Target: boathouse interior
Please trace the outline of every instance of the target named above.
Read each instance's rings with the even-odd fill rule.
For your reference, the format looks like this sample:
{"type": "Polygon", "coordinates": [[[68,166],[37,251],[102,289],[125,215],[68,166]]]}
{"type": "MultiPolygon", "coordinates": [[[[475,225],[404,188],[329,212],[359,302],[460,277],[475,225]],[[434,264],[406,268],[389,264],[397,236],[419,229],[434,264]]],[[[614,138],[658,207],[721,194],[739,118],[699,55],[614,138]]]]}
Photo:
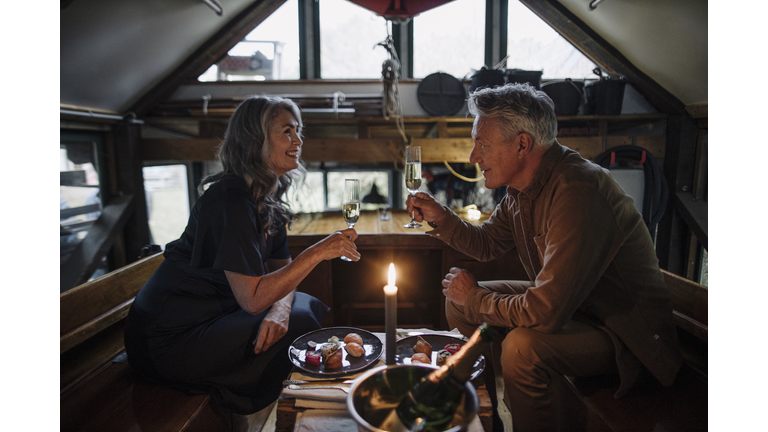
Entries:
{"type": "Polygon", "coordinates": [[[421,146],[424,189],[472,223],[482,224],[505,192],[484,188],[480,170],[470,162],[472,120],[465,105],[468,93],[478,87],[525,81],[548,93],[556,103],[559,142],[607,168],[632,198],[652,232],[660,267],[671,276],[698,287],[686,300],[691,309],[678,320],[691,349],[688,360],[699,373],[707,376],[708,201],[709,4],[701,0],[196,0],[134,1],[61,0],[59,20],[60,250],[60,391],[62,404],[124,351],[121,325],[138,288],[125,285],[85,295],[85,288],[157,255],[184,230],[202,178],[222,169],[215,156],[235,107],[248,95],[269,94],[290,98],[300,106],[304,124],[302,158],[307,174],[289,193],[286,199],[297,216],[288,238],[294,255],[335,230],[346,228],[340,212],[344,178],[359,178],[364,196],[358,246],[364,258],[358,264],[332,260],[319,265],[298,287],[324,301],[332,309],[324,325],[383,331],[381,287],[386,284],[388,263],[397,265],[400,307],[397,323],[405,328],[447,329],[440,290],[441,277],[453,266],[466,268],[488,280],[526,278],[516,254],[481,263],[422,233],[399,228],[410,219],[404,210],[403,160],[405,146],[421,146]]]}

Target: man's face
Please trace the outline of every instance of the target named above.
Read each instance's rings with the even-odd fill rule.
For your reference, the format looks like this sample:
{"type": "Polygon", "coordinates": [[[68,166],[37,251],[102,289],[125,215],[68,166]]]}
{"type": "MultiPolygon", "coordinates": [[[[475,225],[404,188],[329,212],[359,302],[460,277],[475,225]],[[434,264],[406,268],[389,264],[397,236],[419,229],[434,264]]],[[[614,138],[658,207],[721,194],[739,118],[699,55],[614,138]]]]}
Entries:
{"type": "Polygon", "coordinates": [[[472,134],[474,146],[470,156],[470,162],[479,164],[485,178],[485,188],[493,189],[503,186],[514,186],[515,180],[519,175],[520,167],[520,161],[518,157],[518,147],[503,138],[499,126],[500,119],[496,118],[485,118],[478,115],[475,119],[472,134]]]}

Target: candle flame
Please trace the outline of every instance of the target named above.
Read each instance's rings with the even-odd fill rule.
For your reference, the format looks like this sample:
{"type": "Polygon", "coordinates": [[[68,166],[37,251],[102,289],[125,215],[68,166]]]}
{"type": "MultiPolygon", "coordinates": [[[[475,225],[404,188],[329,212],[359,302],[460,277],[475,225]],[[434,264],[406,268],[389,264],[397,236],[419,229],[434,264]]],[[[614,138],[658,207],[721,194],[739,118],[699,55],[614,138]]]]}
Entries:
{"type": "Polygon", "coordinates": [[[389,268],[388,277],[388,285],[391,286],[395,286],[396,284],[396,279],[395,268],[393,263],[391,263],[389,268]]]}

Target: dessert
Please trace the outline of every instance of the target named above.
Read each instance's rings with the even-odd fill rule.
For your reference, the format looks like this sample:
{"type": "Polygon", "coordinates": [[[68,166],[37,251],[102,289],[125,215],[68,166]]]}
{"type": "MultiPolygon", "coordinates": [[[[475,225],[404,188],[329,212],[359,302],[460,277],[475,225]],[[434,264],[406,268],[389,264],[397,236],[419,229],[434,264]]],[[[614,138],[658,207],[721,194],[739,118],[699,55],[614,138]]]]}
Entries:
{"type": "Polygon", "coordinates": [[[417,336],[417,342],[413,348],[414,353],[422,353],[428,356],[431,356],[432,350],[432,346],[424,340],[421,336],[417,336]]]}
{"type": "Polygon", "coordinates": [[[325,370],[331,370],[340,369],[342,366],[342,359],[343,355],[342,351],[337,349],[325,359],[325,370]]]}
{"type": "Polygon", "coordinates": [[[345,348],[348,354],[354,357],[359,357],[365,354],[365,351],[363,347],[359,344],[355,342],[350,342],[346,344],[345,348]]]}
{"type": "Polygon", "coordinates": [[[461,346],[460,344],[456,343],[451,343],[453,344],[449,344],[445,345],[444,349],[448,351],[450,354],[454,354],[460,350],[461,346]]]}
{"type": "Polygon", "coordinates": [[[320,348],[322,355],[323,359],[327,359],[328,357],[339,349],[339,345],[335,343],[324,343],[320,348]]]}
{"type": "Polygon", "coordinates": [[[315,366],[319,366],[320,365],[322,360],[322,356],[321,352],[317,351],[313,351],[307,350],[305,356],[305,360],[306,364],[315,366]]]}
{"type": "Polygon", "coordinates": [[[351,343],[355,343],[361,346],[363,345],[363,341],[361,337],[361,336],[356,333],[350,333],[346,335],[344,339],[344,343],[348,344],[351,343]]]}
{"type": "Polygon", "coordinates": [[[436,361],[436,365],[441,366],[446,363],[446,360],[453,354],[446,349],[442,349],[437,352],[436,361]]]}

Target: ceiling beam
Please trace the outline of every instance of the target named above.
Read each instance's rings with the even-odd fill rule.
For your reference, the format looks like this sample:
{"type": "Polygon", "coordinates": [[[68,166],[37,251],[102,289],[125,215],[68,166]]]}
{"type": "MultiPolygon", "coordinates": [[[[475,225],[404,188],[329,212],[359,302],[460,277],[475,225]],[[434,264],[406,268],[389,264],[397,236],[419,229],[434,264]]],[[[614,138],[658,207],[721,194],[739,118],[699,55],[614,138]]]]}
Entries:
{"type": "Polygon", "coordinates": [[[201,46],[172,72],[139,99],[130,110],[139,117],[143,117],[147,111],[170,96],[181,84],[188,80],[194,79],[206,71],[210,66],[218,61],[235,45],[283,4],[287,0],[254,0],[248,7],[223,26],[218,32],[201,46]]]}
{"type": "Polygon", "coordinates": [[[679,115],[690,116],[682,102],[635,66],[620,52],[564,6],[556,0],[519,0],[527,7],[610,75],[615,77],[623,76],[641,92],[645,95],[649,102],[668,115],[679,115]]]}

